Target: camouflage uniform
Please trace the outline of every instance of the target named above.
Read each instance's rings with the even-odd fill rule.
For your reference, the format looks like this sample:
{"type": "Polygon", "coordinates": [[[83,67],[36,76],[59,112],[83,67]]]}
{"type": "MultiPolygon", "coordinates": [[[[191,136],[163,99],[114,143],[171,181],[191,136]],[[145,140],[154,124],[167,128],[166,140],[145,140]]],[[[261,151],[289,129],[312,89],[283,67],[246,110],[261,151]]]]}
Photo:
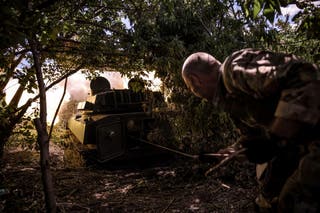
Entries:
{"type": "MultiPolygon", "coordinates": [[[[258,134],[264,131],[268,134],[273,119],[277,117],[300,122],[306,127],[307,132],[301,132],[305,137],[299,137],[286,140],[276,140],[276,150],[270,155],[270,159],[266,158],[259,161],[260,164],[267,159],[269,160],[264,174],[260,175],[261,191],[262,195],[270,201],[281,193],[279,207],[283,213],[287,209],[300,211],[303,205],[297,204],[299,199],[308,204],[320,205],[315,199],[320,196],[320,149],[319,142],[320,92],[320,73],[316,65],[308,63],[291,54],[275,53],[267,51],[248,49],[244,49],[234,53],[225,60],[221,67],[222,74],[216,95],[214,99],[217,105],[228,111],[241,121],[244,135],[256,134],[251,129],[262,129],[258,134]],[[311,143],[313,152],[308,150],[311,143]]],[[[262,156],[268,154],[268,148],[257,154],[262,156]]]]}

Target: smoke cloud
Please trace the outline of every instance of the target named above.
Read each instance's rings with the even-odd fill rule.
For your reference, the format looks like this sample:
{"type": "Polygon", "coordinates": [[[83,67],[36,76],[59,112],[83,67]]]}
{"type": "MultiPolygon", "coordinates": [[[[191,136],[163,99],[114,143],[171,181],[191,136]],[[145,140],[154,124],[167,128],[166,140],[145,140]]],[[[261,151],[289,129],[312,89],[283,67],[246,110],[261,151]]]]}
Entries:
{"type": "MultiPolygon", "coordinates": [[[[59,115],[60,120],[64,123],[66,123],[76,111],[77,102],[78,103],[86,100],[91,91],[90,88],[90,82],[83,73],[75,73],[75,74],[71,76],[68,78],[67,89],[67,94],[65,98],[60,110],[59,115]]],[[[107,78],[111,85],[112,90],[113,89],[124,89],[125,87],[125,79],[120,76],[122,75],[118,72],[107,72],[100,75],[103,77],[107,78]]],[[[64,82],[59,83],[59,87],[63,89],[64,83],[64,82]]]]}
{"type": "MultiPolygon", "coordinates": [[[[76,107],[79,102],[85,101],[90,93],[90,81],[86,78],[85,74],[80,73],[76,73],[69,77],[68,76],[67,90],[58,117],[55,122],[56,123],[60,121],[65,122],[76,112],[76,107]]],[[[47,92],[47,121],[51,123],[63,93],[64,85],[64,80],[47,92]]],[[[112,89],[123,89],[128,88],[127,85],[129,79],[121,76],[120,72],[106,72],[101,75],[109,80],[112,89]]],[[[8,103],[11,99],[19,86],[18,81],[15,79],[10,81],[5,90],[6,92],[6,102],[8,103]]],[[[154,72],[150,72],[148,76],[142,78],[148,80],[152,82],[151,90],[160,90],[161,83],[160,79],[154,77],[154,72]]],[[[30,98],[34,97],[36,94],[30,94],[25,91],[19,103],[19,107],[26,102],[30,98]]],[[[28,109],[27,114],[32,114],[34,108],[38,108],[38,103],[33,103],[31,107],[28,109]]]]}

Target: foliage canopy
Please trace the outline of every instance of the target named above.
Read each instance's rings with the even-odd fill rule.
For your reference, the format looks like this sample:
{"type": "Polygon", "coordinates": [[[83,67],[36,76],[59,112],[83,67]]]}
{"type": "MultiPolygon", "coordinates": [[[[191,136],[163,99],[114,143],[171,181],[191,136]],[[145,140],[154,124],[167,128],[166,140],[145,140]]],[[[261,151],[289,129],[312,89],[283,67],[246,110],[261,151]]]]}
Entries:
{"type": "MultiPolygon", "coordinates": [[[[302,9],[292,20],[299,26],[294,29],[288,20],[273,19],[281,14],[280,6],[287,6],[290,2],[284,0],[280,1],[272,0],[265,1],[257,0],[235,1],[226,0],[220,1],[207,0],[203,1],[191,0],[167,0],[163,1],[157,0],[140,1],[124,0],[99,1],[95,0],[85,1],[61,1],[39,0],[28,1],[18,0],[1,0],[1,13],[0,46],[2,54],[0,58],[1,75],[0,83],[2,92],[10,78],[18,78],[23,90],[34,91],[37,87],[32,55],[30,48],[30,39],[36,39],[41,56],[42,70],[45,78],[48,83],[56,80],[79,69],[96,70],[117,70],[129,75],[134,71],[141,73],[146,70],[155,70],[157,76],[163,80],[171,101],[177,109],[190,113],[201,102],[196,98],[189,99],[191,95],[184,85],[180,76],[180,70],[184,59],[190,54],[196,51],[204,51],[213,55],[221,61],[233,51],[246,47],[268,48],[277,51],[293,52],[306,58],[311,61],[319,61],[318,39],[319,31],[319,8],[310,2],[295,2],[298,7],[302,9]],[[290,45],[298,40],[302,43],[290,45]],[[275,24],[270,25],[267,20],[275,24]],[[196,103],[189,105],[189,101],[196,103]]],[[[7,104],[2,104],[2,111],[5,115],[20,112],[17,103],[12,103],[10,111],[7,104]]],[[[206,122],[205,119],[198,119],[191,115],[191,119],[206,122]]]]}

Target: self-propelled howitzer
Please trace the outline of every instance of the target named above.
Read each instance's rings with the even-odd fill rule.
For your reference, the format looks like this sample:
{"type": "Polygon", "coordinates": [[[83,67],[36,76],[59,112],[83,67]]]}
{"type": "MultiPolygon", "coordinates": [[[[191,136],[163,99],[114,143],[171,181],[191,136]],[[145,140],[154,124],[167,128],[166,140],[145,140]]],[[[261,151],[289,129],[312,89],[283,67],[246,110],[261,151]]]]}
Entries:
{"type": "Polygon", "coordinates": [[[144,138],[152,123],[152,104],[155,94],[160,97],[158,93],[156,93],[142,89],[139,92],[135,91],[129,87],[129,89],[111,89],[108,80],[102,77],[98,77],[90,83],[91,90],[91,94],[85,102],[80,102],[77,108],[79,112],[68,121],[68,127],[80,142],[85,145],[91,144],[96,148],[97,158],[100,162],[104,162],[122,156],[129,150],[136,145],[132,139],[133,138],[144,138]]]}

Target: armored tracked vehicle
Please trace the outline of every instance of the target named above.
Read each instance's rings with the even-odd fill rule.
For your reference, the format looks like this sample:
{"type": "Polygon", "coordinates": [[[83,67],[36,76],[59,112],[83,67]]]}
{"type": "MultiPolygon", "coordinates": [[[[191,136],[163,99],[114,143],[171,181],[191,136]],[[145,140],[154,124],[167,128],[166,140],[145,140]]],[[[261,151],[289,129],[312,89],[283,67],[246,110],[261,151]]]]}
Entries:
{"type": "Polygon", "coordinates": [[[106,78],[98,77],[90,82],[91,94],[87,100],[78,104],[78,113],[68,121],[68,127],[80,142],[85,145],[91,144],[96,150],[98,162],[105,162],[122,156],[129,151],[137,146],[134,139],[143,139],[149,130],[152,123],[152,105],[154,93],[140,88],[140,91],[134,91],[131,87],[132,84],[139,84],[139,81],[135,80],[129,81],[129,89],[110,89],[110,84],[106,78]]]}

